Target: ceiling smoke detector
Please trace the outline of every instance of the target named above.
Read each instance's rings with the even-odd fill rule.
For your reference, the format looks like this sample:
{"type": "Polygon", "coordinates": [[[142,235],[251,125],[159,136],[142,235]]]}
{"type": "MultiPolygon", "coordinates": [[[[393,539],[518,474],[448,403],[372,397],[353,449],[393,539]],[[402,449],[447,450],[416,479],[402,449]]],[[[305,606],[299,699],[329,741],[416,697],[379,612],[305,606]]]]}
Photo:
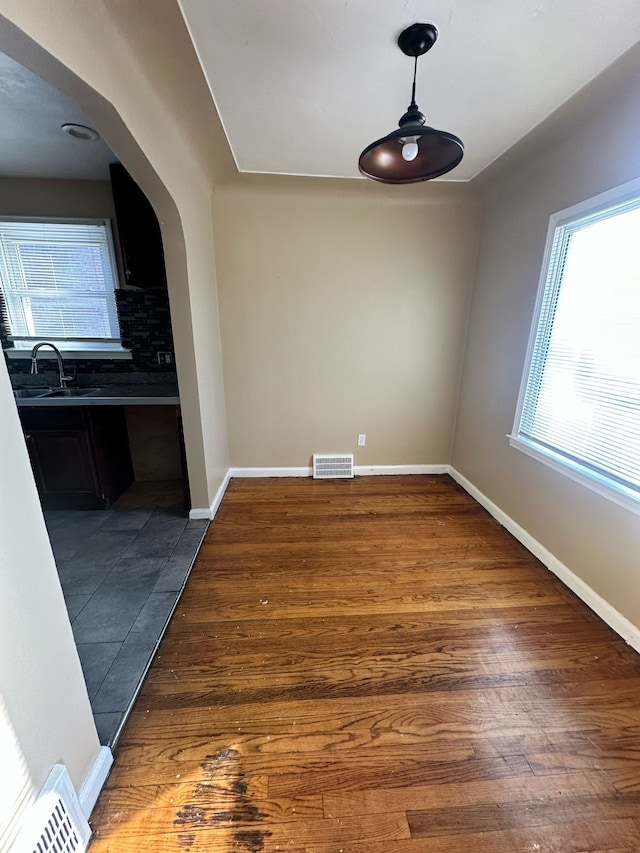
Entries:
{"type": "Polygon", "coordinates": [[[60,126],[63,132],[76,139],[84,141],[97,141],[101,138],[99,133],[93,129],[79,124],[67,123],[60,126]]]}

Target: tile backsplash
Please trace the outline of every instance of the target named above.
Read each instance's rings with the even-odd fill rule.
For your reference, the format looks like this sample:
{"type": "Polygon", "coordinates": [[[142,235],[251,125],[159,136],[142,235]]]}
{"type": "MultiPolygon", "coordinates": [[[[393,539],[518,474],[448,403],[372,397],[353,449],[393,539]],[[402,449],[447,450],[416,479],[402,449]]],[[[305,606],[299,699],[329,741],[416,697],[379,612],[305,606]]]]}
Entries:
{"type": "MultiPolygon", "coordinates": [[[[132,360],[95,359],[85,360],[65,356],[64,364],[84,375],[94,373],[142,373],[175,374],[173,339],[167,290],[162,289],[138,290],[119,289],[115,293],[123,347],[131,351],[132,360]],[[171,354],[171,364],[159,365],[157,352],[167,352],[171,354]]],[[[29,359],[7,359],[9,373],[14,376],[29,374],[31,366],[29,359]]],[[[3,325],[0,319],[0,340],[4,350],[10,345],[3,325]]]]}
{"type": "Polygon", "coordinates": [[[154,370],[163,371],[175,371],[174,365],[158,365],[157,352],[170,352],[172,363],[174,350],[168,295],[167,290],[126,290],[120,289],[115,292],[123,346],[132,352],[132,369],[144,371],[154,370]]]}

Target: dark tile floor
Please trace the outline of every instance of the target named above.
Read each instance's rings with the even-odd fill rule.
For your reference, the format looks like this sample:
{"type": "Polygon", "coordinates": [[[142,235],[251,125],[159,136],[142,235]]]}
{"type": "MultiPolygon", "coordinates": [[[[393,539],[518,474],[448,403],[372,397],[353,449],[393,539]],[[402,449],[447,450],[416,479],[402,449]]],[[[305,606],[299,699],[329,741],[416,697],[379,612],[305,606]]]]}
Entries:
{"type": "Polygon", "coordinates": [[[95,511],[45,511],[45,517],[101,743],[113,744],[178,597],[205,533],[209,522],[189,520],[182,509],[118,509],[95,511]]]}

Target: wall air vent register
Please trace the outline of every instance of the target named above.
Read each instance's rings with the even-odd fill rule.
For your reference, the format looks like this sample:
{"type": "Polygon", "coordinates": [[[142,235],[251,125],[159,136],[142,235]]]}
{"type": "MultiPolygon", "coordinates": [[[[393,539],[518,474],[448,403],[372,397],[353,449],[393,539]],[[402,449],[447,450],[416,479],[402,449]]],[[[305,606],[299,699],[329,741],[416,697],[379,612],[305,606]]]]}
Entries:
{"type": "Polygon", "coordinates": [[[354,458],[353,454],[313,454],[313,478],[319,479],[340,478],[354,478],[354,458]]]}

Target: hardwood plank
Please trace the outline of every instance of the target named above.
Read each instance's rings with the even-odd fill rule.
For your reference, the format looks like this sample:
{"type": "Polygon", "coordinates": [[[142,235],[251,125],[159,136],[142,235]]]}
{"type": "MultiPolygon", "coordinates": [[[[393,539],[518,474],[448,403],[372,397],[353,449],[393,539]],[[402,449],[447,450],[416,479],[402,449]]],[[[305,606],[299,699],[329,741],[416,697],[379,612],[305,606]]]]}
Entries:
{"type": "Polygon", "coordinates": [[[176,780],[186,781],[231,780],[269,773],[269,794],[279,796],[317,793],[322,777],[348,777],[348,784],[354,788],[366,785],[367,779],[377,782],[392,773],[394,784],[401,784],[404,778],[443,778],[448,771],[469,778],[479,778],[486,772],[490,777],[531,772],[523,756],[478,758],[469,743],[455,744],[423,744],[418,747],[361,748],[345,752],[344,756],[331,750],[326,752],[294,753],[269,752],[244,755],[237,749],[237,743],[230,735],[228,746],[217,752],[194,750],[198,758],[180,752],[157,755],[155,748],[124,748],[118,751],[117,764],[108,785],[116,786],[121,775],[126,774],[127,785],[167,784],[176,780]]]}
{"type": "MultiPolygon", "coordinates": [[[[178,805],[170,803],[163,807],[155,802],[153,808],[115,808],[112,800],[108,806],[100,807],[92,817],[92,821],[100,824],[102,837],[124,830],[128,836],[142,836],[158,834],[165,832],[178,832],[217,828],[227,829],[231,826],[245,826],[259,822],[268,826],[279,822],[290,823],[300,821],[324,821],[322,796],[270,799],[257,799],[240,793],[226,792],[229,796],[208,795],[194,785],[195,791],[182,790],[176,793],[180,801],[178,805]]],[[[400,808],[398,814],[405,814],[400,808]]]]}
{"type": "Polygon", "coordinates": [[[216,815],[201,811],[197,814],[184,810],[165,830],[129,834],[125,837],[118,836],[117,830],[104,825],[98,827],[91,847],[92,851],[112,851],[116,849],[125,853],[138,850],[143,843],[148,850],[171,850],[191,848],[195,850],[216,851],[246,850],[250,851],[305,850],[309,844],[316,842],[331,845],[334,850],[344,844],[352,843],[366,835],[374,843],[382,842],[386,844],[409,838],[409,831],[404,813],[334,820],[328,819],[309,819],[305,821],[263,821],[237,822],[233,820],[219,821],[216,815]],[[112,847],[114,834],[117,838],[118,848],[112,847]]]}
{"type": "Polygon", "coordinates": [[[498,580],[484,584],[479,579],[476,583],[458,584],[451,582],[433,587],[423,593],[414,583],[395,588],[393,595],[368,591],[363,595],[354,597],[330,591],[309,591],[297,594],[282,590],[277,596],[269,598],[267,589],[261,594],[240,591],[217,591],[201,590],[199,595],[186,594],[180,607],[188,607],[191,618],[197,618],[215,609],[217,619],[231,620],[258,619],[263,620],[297,618],[309,619],[330,616],[367,614],[371,617],[388,613],[438,613],[449,610],[472,609],[482,605],[488,598],[504,607],[531,607],[562,602],[562,596],[555,586],[542,585],[535,580],[503,585],[498,580]]]}
{"type": "Polygon", "coordinates": [[[630,794],[624,796],[613,794],[598,794],[594,796],[579,796],[537,800],[531,800],[465,805],[452,808],[437,808],[407,812],[407,818],[412,837],[427,837],[439,835],[454,835],[470,828],[475,832],[492,832],[508,829],[518,829],[555,824],[565,824],[579,814],[582,820],[595,823],[600,820],[634,818],[640,807],[640,795],[630,794]]]}
{"type": "MultiPolygon", "coordinates": [[[[242,623],[219,619],[216,612],[200,612],[198,621],[185,608],[185,597],[180,600],[180,608],[168,629],[167,639],[175,640],[175,644],[164,643],[163,650],[177,648],[177,644],[194,643],[215,639],[228,640],[252,640],[267,638],[290,640],[300,639],[308,641],[322,636],[347,637],[353,634],[373,638],[382,636],[388,639],[397,631],[415,635],[423,631],[442,634],[449,631],[487,629],[495,631],[497,625],[504,629],[510,626],[537,631],[548,630],[548,625],[564,624],[568,629],[580,625],[594,625],[594,636],[605,630],[610,640],[615,638],[612,631],[599,620],[593,624],[588,611],[578,611],[567,602],[535,607],[535,612],[526,607],[517,608],[482,607],[475,610],[449,610],[445,613],[429,614],[411,612],[403,614],[400,620],[396,614],[378,614],[373,621],[368,614],[355,614],[348,616],[325,616],[315,620],[289,618],[285,622],[263,620],[259,615],[254,619],[244,619],[242,623]]],[[[198,582],[194,574],[189,578],[195,586],[198,582]]]]}
{"type": "Polygon", "coordinates": [[[225,804],[234,803],[239,799],[264,800],[268,795],[268,777],[253,776],[249,778],[245,776],[229,779],[207,779],[195,781],[174,780],[170,783],[142,785],[117,785],[113,778],[109,780],[92,814],[92,819],[98,819],[102,816],[111,820],[115,819],[112,813],[151,809],[179,809],[184,802],[204,807],[212,802],[225,804]]]}
{"type": "Polygon", "coordinates": [[[343,791],[363,790],[368,788],[391,787],[407,788],[413,785],[443,783],[453,780],[463,782],[484,779],[492,779],[526,775],[530,768],[521,755],[495,759],[465,758],[455,760],[455,750],[448,748],[449,760],[424,760],[423,752],[412,747],[404,750],[375,750],[370,759],[356,764],[352,761],[311,761],[307,758],[297,768],[292,761],[288,772],[279,772],[269,777],[269,794],[277,796],[288,796],[294,792],[312,794],[339,787],[343,791]]]}
{"type": "Polygon", "coordinates": [[[339,853],[518,853],[537,850],[565,853],[640,851],[640,658],[448,477],[360,477],[352,481],[314,481],[310,479],[232,480],[116,750],[116,762],[91,819],[95,834],[89,853],[136,853],[188,850],[216,853],[339,853]]]}
{"type": "Polygon", "coordinates": [[[526,757],[535,775],[544,775],[561,772],[563,768],[580,768],[616,771],[618,781],[626,775],[629,779],[637,779],[640,773],[640,749],[620,751],[603,751],[591,745],[584,745],[578,750],[572,750],[568,753],[560,749],[551,751],[527,753],[526,757]]]}
{"type": "Polygon", "coordinates": [[[324,812],[326,817],[341,817],[356,814],[366,814],[403,809],[409,812],[424,809],[445,809],[491,803],[498,804],[536,799],[552,800],[581,795],[615,794],[611,782],[600,772],[578,772],[546,777],[517,776],[469,782],[446,782],[441,784],[419,785],[397,789],[391,788],[368,789],[361,791],[345,791],[329,792],[323,796],[324,812]]]}
{"type": "MultiPolygon", "coordinates": [[[[576,821],[561,825],[541,826],[519,830],[498,831],[483,833],[476,832],[394,841],[392,853],[526,853],[599,853],[627,853],[638,850],[637,828],[631,819],[618,820],[606,820],[592,826],[576,821]]],[[[389,853],[389,846],[382,843],[357,843],[341,845],[341,853],[389,853]]],[[[335,848],[324,844],[311,844],[306,847],[305,853],[336,853],[335,848]]]]}
{"type": "MultiPolygon", "coordinates": [[[[150,747],[159,761],[165,753],[187,757],[204,749],[223,749],[232,739],[234,748],[244,755],[259,754],[356,750],[371,745],[378,747],[448,742],[450,748],[472,748],[474,753],[503,755],[537,751],[548,744],[550,736],[557,743],[562,732],[580,735],[580,744],[600,753],[606,748],[601,735],[620,731],[635,745],[637,737],[637,708],[623,705],[612,714],[606,697],[594,698],[591,707],[578,700],[541,701],[536,707],[522,701],[489,703],[473,701],[464,706],[452,707],[452,702],[437,703],[432,695],[413,707],[397,696],[383,712],[352,711],[350,702],[345,704],[339,718],[291,717],[289,709],[274,719],[255,718],[250,710],[244,715],[215,720],[214,714],[205,715],[200,722],[186,714],[181,717],[182,723],[173,716],[163,725],[156,717],[152,726],[138,727],[135,741],[126,733],[118,753],[123,762],[130,751],[146,757],[144,747],[150,747]],[[537,736],[542,726],[548,734],[542,742],[537,736]]],[[[632,757],[631,747],[622,745],[608,747],[632,757]]]]}
{"type": "MultiPolygon", "coordinates": [[[[136,762],[143,763],[150,761],[161,763],[168,760],[188,761],[197,759],[204,751],[219,752],[233,744],[233,748],[239,755],[250,756],[281,754],[336,752],[359,750],[371,746],[371,734],[366,729],[330,730],[318,727],[265,724],[258,722],[237,727],[237,731],[210,731],[198,737],[192,734],[184,735],[173,728],[166,734],[159,733],[144,746],[139,742],[132,746],[122,745],[118,752],[119,760],[130,765],[136,762]]],[[[469,745],[464,752],[469,755],[473,748],[469,745]]]]}
{"type": "MultiPolygon", "coordinates": [[[[640,688],[640,677],[592,681],[561,681],[545,684],[509,686],[483,690],[467,689],[446,692],[385,694],[369,697],[352,696],[338,699],[325,699],[320,703],[315,699],[273,701],[259,705],[254,703],[236,704],[231,709],[224,703],[193,707],[189,706],[152,710],[143,701],[134,707],[132,718],[139,722],[139,727],[125,729],[121,744],[132,734],[136,735],[144,731],[145,724],[152,724],[153,728],[173,725],[177,726],[219,724],[250,724],[259,713],[262,720],[283,721],[332,721],[337,725],[355,725],[369,728],[395,710],[429,709],[445,708],[464,713],[469,706],[492,707],[494,714],[504,714],[513,706],[531,707],[539,705],[543,714],[547,704],[570,702],[574,706],[611,706],[611,695],[613,691],[620,707],[635,704],[640,688]]],[[[613,728],[611,737],[620,737],[619,731],[613,728]]]]}
{"type": "MultiPolygon", "coordinates": [[[[367,657],[377,660],[381,655],[467,652],[484,656],[519,654],[528,650],[561,651],[584,648],[596,659],[601,651],[606,653],[611,639],[608,631],[599,631],[587,623],[569,622],[565,624],[547,624],[542,632],[539,625],[502,625],[498,631],[494,626],[448,627],[446,639],[442,634],[442,628],[425,624],[412,628],[404,626],[389,630],[385,633],[371,632],[367,644],[367,657]]],[[[313,631],[317,620],[305,620],[304,624],[315,637],[314,645],[307,648],[301,646],[300,640],[305,638],[302,624],[292,631],[291,619],[286,624],[279,622],[275,628],[281,632],[280,637],[257,627],[254,634],[225,633],[224,628],[216,625],[216,634],[209,634],[199,631],[196,637],[178,641],[172,650],[162,652],[162,659],[167,663],[172,660],[183,666],[204,668],[206,664],[202,659],[203,646],[208,646],[222,669],[240,658],[240,663],[255,661],[262,663],[267,655],[271,667],[282,661],[288,667],[296,656],[309,655],[325,659],[330,655],[355,655],[357,650],[345,649],[345,632],[333,632],[326,630],[313,631]],[[255,639],[261,639],[257,649],[255,639]]],[[[633,653],[615,653],[619,659],[633,661],[633,653]]],[[[350,633],[358,632],[358,625],[353,625],[350,633]]]]}
{"type": "Polygon", "coordinates": [[[626,749],[635,747],[637,734],[607,725],[607,716],[611,707],[610,688],[615,685],[620,698],[615,714],[629,707],[635,715],[635,700],[640,684],[632,680],[545,685],[545,693],[533,687],[503,688],[492,691],[460,691],[326,700],[321,703],[311,700],[230,706],[226,705],[166,710],[135,709],[131,719],[134,724],[126,729],[120,741],[120,755],[124,747],[152,745],[158,748],[174,745],[177,750],[183,741],[222,738],[233,736],[251,742],[257,738],[299,737],[303,743],[309,738],[329,733],[345,738],[356,732],[371,733],[373,746],[391,743],[397,738],[417,738],[425,742],[437,739],[473,739],[474,751],[494,755],[510,750],[512,754],[546,747],[561,732],[578,732],[582,743],[588,735],[591,745],[602,749],[610,745],[626,749]],[[541,733],[541,726],[553,735],[541,733]]]}
{"type": "Polygon", "coordinates": [[[235,671],[236,678],[244,683],[263,682],[266,665],[271,676],[296,680],[321,667],[325,675],[332,671],[337,677],[345,669],[352,671],[358,664],[377,668],[376,677],[383,679],[386,673],[426,670],[433,674],[441,665],[449,669],[454,665],[458,671],[468,668],[505,672],[517,671],[533,671],[584,662],[592,666],[594,675],[603,667],[635,665],[599,639],[582,639],[578,630],[575,637],[535,639],[519,636],[515,649],[504,636],[497,639],[458,639],[448,643],[441,638],[420,643],[398,643],[395,639],[384,645],[372,643],[365,655],[355,649],[338,648],[335,644],[316,643],[313,648],[304,649],[284,644],[279,648],[270,649],[268,643],[261,643],[258,653],[242,649],[215,647],[211,650],[216,654],[216,665],[207,664],[191,649],[183,650],[168,661],[169,667],[151,671],[147,684],[151,687],[166,684],[173,686],[187,680],[191,684],[219,679],[228,684],[230,671],[235,671]],[[523,670],[522,656],[536,649],[536,663],[523,670]]]}
{"type": "Polygon", "coordinates": [[[576,681],[588,681],[595,677],[605,678],[609,674],[616,678],[635,675],[636,668],[633,664],[602,660],[596,667],[587,662],[558,660],[549,662],[546,668],[518,671],[513,660],[501,667],[499,663],[477,669],[449,666],[444,663],[438,666],[431,664],[429,668],[418,673],[408,667],[403,670],[377,668],[378,681],[367,671],[361,671],[359,679],[350,681],[348,668],[336,671],[320,671],[303,679],[275,675],[272,684],[267,673],[262,680],[243,679],[232,674],[226,680],[167,682],[163,684],[150,683],[144,698],[146,706],[151,709],[173,708],[177,704],[195,706],[221,704],[228,705],[290,700],[345,698],[353,695],[366,697],[385,693],[392,695],[414,691],[431,692],[476,689],[494,689],[502,687],[537,684],[554,684],[569,679],[576,681]]]}

